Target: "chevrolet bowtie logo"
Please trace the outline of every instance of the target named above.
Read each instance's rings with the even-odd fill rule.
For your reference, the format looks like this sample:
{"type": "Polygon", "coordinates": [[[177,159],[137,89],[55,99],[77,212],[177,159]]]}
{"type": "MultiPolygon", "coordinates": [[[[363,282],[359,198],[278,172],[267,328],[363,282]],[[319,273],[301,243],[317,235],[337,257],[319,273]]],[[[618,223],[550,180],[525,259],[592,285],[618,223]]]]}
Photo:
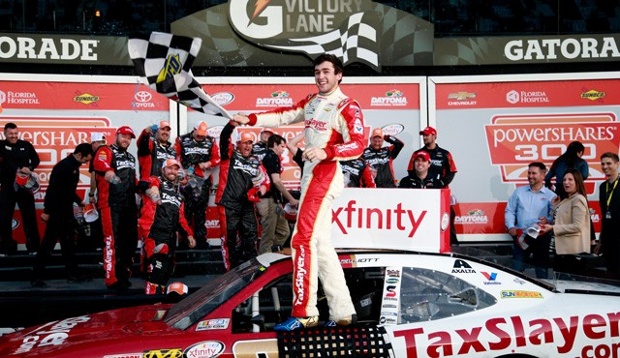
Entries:
{"type": "Polygon", "coordinates": [[[455,99],[459,101],[470,99],[472,99],[476,97],[476,94],[474,93],[465,92],[461,91],[463,92],[451,93],[448,96],[449,99],[455,99]]]}

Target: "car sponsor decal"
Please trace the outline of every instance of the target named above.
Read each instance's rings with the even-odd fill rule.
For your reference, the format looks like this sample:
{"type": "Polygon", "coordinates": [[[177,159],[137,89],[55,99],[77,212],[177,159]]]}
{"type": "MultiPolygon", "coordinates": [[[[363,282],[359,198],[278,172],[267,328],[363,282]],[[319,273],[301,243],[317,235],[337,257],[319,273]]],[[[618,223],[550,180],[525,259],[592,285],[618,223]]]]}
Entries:
{"type": "Polygon", "coordinates": [[[90,317],[86,316],[79,316],[59,321],[55,321],[45,324],[26,336],[19,347],[14,354],[20,354],[29,352],[34,348],[62,345],[69,336],[71,329],[80,323],[84,323],[90,320],[90,317]],[[52,326],[48,329],[46,328],[52,326]]]}
{"type": "Polygon", "coordinates": [[[502,290],[500,294],[501,298],[543,298],[543,297],[542,293],[534,291],[518,290],[502,290]]]}
{"type": "Polygon", "coordinates": [[[221,318],[217,319],[212,319],[198,322],[197,326],[196,327],[196,331],[213,330],[227,329],[229,325],[230,321],[230,319],[224,318],[221,318]]]}
{"type": "Polygon", "coordinates": [[[263,340],[238,341],[232,346],[233,353],[235,358],[275,358],[279,357],[277,339],[267,339],[263,340]]]}
{"type": "MultiPolygon", "coordinates": [[[[411,358],[424,357],[434,357],[460,355],[466,355],[491,351],[498,351],[513,350],[520,347],[545,345],[549,349],[555,349],[560,354],[574,353],[580,350],[582,357],[611,357],[610,353],[619,349],[618,343],[608,344],[620,337],[620,311],[603,314],[595,314],[575,315],[568,317],[541,318],[525,319],[519,316],[489,318],[483,325],[475,326],[468,324],[466,328],[459,328],[450,330],[432,331],[417,327],[393,332],[394,337],[404,339],[407,349],[407,357],[411,358]],[[592,345],[594,340],[601,340],[606,341],[598,345],[592,345]],[[579,342],[589,343],[582,346],[579,342]]],[[[552,352],[548,353],[553,356],[552,352]]]]}
{"type": "Polygon", "coordinates": [[[498,274],[494,272],[489,273],[487,272],[482,272],[481,270],[481,274],[486,278],[486,282],[482,282],[486,285],[501,285],[501,282],[497,281],[496,282],[497,276],[498,274]]]}
{"type": "Polygon", "coordinates": [[[384,282],[384,286],[381,311],[380,316],[380,323],[390,325],[397,324],[399,308],[401,286],[402,278],[401,280],[402,271],[402,267],[398,266],[399,267],[387,267],[384,282]]]}
{"type": "Polygon", "coordinates": [[[203,341],[195,344],[185,349],[184,353],[184,357],[193,358],[211,358],[219,356],[224,350],[225,346],[222,342],[216,341],[203,341]]]}
{"type": "Polygon", "coordinates": [[[143,358],[143,354],[141,353],[125,353],[124,354],[106,355],[102,357],[104,358],[143,358]]]}
{"type": "Polygon", "coordinates": [[[476,273],[476,272],[466,261],[459,259],[458,259],[454,261],[453,268],[451,272],[452,273],[458,273],[456,274],[463,273],[476,273]]]}
{"type": "Polygon", "coordinates": [[[173,349],[161,349],[145,351],[143,357],[144,358],[182,358],[183,356],[183,350],[180,348],[175,348],[173,349]]]}

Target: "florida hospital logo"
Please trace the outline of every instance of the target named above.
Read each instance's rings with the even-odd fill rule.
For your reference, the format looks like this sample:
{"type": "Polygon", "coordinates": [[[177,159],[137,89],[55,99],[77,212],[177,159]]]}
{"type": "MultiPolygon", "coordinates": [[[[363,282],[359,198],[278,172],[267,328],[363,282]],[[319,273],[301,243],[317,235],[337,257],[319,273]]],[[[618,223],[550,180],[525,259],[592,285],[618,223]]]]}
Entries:
{"type": "Polygon", "coordinates": [[[311,57],[315,57],[323,53],[332,53],[342,58],[344,64],[355,62],[363,62],[375,69],[379,69],[379,42],[376,29],[380,28],[381,19],[378,12],[372,11],[374,3],[368,0],[353,1],[311,0],[274,1],[270,0],[230,0],[229,5],[229,19],[234,29],[244,38],[260,46],[277,50],[305,53],[311,57]]]}

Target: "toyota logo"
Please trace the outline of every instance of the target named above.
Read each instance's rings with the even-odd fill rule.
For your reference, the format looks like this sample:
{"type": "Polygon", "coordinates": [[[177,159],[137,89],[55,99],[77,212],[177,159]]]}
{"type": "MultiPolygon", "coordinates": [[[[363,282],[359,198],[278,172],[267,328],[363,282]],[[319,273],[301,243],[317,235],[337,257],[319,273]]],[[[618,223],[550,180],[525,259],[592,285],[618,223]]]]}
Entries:
{"type": "Polygon", "coordinates": [[[138,102],[142,103],[146,102],[150,102],[152,99],[152,95],[150,92],[146,91],[139,91],[134,95],[134,99],[138,102]]]}

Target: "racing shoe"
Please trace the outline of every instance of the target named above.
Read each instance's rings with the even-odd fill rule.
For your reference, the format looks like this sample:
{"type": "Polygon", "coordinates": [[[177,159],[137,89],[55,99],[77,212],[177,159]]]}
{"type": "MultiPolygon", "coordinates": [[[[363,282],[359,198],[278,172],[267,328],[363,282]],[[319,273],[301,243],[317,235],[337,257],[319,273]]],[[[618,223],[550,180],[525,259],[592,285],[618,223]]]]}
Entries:
{"type": "Polygon", "coordinates": [[[319,318],[318,316],[311,316],[309,317],[290,317],[285,321],[281,323],[274,326],[274,331],[284,332],[297,330],[305,328],[309,328],[317,326],[319,318]]]}
{"type": "Polygon", "coordinates": [[[346,316],[334,322],[338,326],[346,326],[357,323],[357,315],[355,314],[351,314],[353,315],[346,316]]]}

